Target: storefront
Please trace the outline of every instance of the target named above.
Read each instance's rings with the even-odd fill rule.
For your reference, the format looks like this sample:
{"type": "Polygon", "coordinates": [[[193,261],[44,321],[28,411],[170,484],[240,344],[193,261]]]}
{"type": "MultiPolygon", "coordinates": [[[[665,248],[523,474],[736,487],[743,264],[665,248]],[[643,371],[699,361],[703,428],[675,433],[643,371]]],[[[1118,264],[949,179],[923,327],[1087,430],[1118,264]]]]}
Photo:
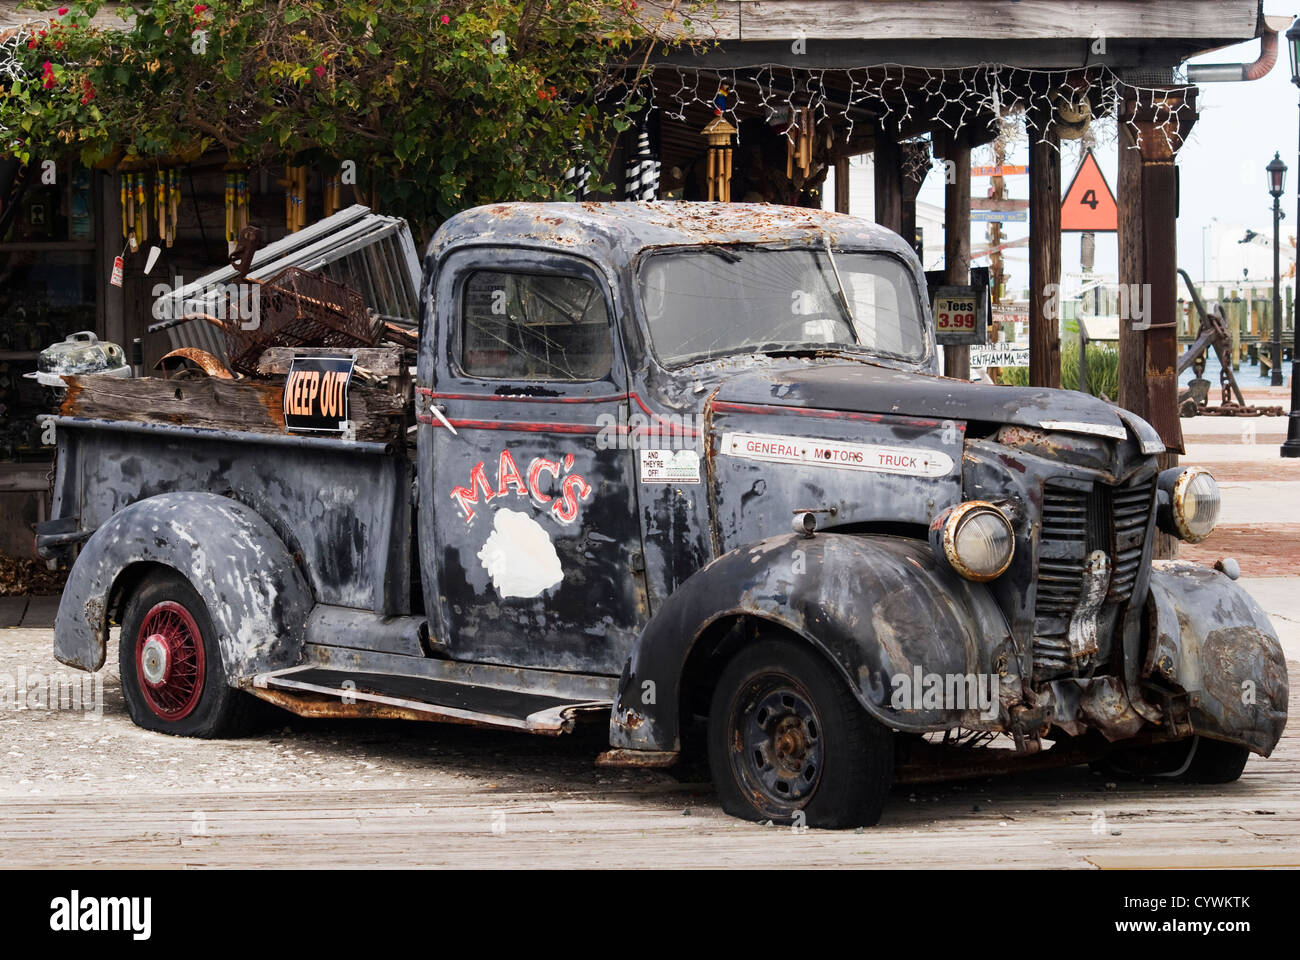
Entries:
{"type": "Polygon", "coordinates": [[[94,187],[98,174],[71,162],[54,163],[24,172],[10,161],[0,168],[0,337],[0,511],[7,519],[0,527],[0,555],[27,556],[31,550],[29,526],[44,516],[52,447],[42,443],[42,431],[36,417],[50,411],[54,399],[50,391],[25,375],[35,370],[38,353],[48,345],[80,330],[102,332],[98,257],[96,253],[96,227],[101,211],[94,187]]]}

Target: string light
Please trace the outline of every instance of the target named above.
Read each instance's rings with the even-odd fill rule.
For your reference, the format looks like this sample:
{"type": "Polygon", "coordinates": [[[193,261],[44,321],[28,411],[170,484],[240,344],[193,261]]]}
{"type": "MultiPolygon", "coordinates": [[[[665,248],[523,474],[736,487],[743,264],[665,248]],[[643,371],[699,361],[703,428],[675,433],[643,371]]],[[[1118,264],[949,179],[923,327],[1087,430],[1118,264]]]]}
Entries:
{"type": "MultiPolygon", "coordinates": [[[[1108,119],[1112,130],[1126,100],[1134,100],[1155,112],[1152,127],[1170,146],[1180,142],[1179,116],[1165,98],[1180,102],[1195,87],[1177,79],[1168,86],[1142,86],[1126,80],[1104,65],[1063,69],[1022,68],[992,63],[950,68],[919,67],[895,63],[846,68],[802,68],[769,63],[729,68],[696,68],[679,65],[661,67],[633,81],[626,78],[611,85],[612,102],[620,106],[640,96],[648,103],[647,111],[661,110],[664,116],[682,122],[693,107],[711,108],[719,86],[731,90],[724,113],[737,128],[742,114],[760,114],[769,124],[785,123],[784,134],[792,141],[799,134],[797,124],[786,123],[804,109],[820,121],[842,120],[845,140],[851,140],[862,109],[875,112],[875,121],[900,128],[915,124],[957,132],[982,117],[1016,117],[1033,140],[1061,149],[1052,133],[1066,124],[1056,118],[1059,106],[1089,103],[1093,126],[1108,119]],[[827,81],[835,81],[841,92],[828,90],[827,81]]],[[[1142,133],[1132,116],[1125,119],[1134,145],[1140,145],[1142,133]]]]}

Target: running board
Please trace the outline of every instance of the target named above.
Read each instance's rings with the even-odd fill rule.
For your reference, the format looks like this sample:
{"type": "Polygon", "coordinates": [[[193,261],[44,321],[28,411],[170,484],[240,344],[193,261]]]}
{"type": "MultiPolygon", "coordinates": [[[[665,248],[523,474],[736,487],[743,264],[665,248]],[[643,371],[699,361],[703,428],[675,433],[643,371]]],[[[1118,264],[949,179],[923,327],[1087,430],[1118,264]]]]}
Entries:
{"type": "Polygon", "coordinates": [[[250,693],[303,717],[402,719],[448,722],[556,736],[571,731],[577,719],[594,714],[608,716],[613,703],[609,700],[575,701],[536,693],[427,677],[348,671],[308,665],[255,675],[240,684],[250,693]]]}

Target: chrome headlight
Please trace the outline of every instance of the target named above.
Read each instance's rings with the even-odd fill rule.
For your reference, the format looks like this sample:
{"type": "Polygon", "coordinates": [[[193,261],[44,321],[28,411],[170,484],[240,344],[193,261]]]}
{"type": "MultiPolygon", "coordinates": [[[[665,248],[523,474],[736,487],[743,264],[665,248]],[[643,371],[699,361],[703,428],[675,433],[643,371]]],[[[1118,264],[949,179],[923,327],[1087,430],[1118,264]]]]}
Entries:
{"type": "Polygon", "coordinates": [[[986,501],[969,501],[946,509],[935,517],[930,526],[930,541],[937,558],[945,565],[967,579],[979,582],[992,580],[1002,574],[1010,564],[1014,550],[1014,533],[1010,521],[1000,508],[986,501]]]}
{"type": "Polygon", "coordinates": [[[1209,472],[1200,467],[1172,468],[1161,472],[1158,478],[1159,500],[1157,522],[1161,530],[1188,542],[1197,543],[1209,536],[1216,526],[1220,510],[1221,500],[1217,483],[1209,472]]]}

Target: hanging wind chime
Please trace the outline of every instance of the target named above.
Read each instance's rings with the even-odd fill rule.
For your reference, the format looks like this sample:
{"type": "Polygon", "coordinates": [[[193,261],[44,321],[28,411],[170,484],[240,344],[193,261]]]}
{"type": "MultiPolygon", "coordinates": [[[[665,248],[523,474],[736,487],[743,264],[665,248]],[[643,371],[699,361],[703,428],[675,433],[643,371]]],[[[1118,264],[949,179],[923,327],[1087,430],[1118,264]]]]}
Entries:
{"type": "Polygon", "coordinates": [[[233,253],[241,230],[248,225],[251,218],[250,206],[251,202],[248,179],[247,169],[242,167],[227,167],[226,172],[225,199],[225,230],[228,253],[233,253]]]}
{"type": "Polygon", "coordinates": [[[342,207],[341,194],[341,185],[342,167],[328,174],[324,174],[325,180],[323,187],[324,213],[326,217],[332,216],[342,207]]]}
{"type": "Polygon", "coordinates": [[[796,166],[804,178],[808,177],[812,163],[812,136],[813,132],[812,113],[810,108],[804,107],[796,110],[786,131],[787,141],[787,167],[786,174],[788,179],[794,180],[796,166]]]}
{"type": "Polygon", "coordinates": [[[308,174],[308,168],[304,166],[297,167],[286,164],[284,179],[278,182],[285,188],[286,214],[286,227],[289,233],[296,232],[306,225],[306,205],[308,174]]]}
{"type": "Polygon", "coordinates": [[[708,199],[712,201],[730,202],[730,192],[732,173],[732,139],[738,130],[723,117],[728,91],[723,85],[714,99],[714,119],[700,132],[708,145],[708,160],[707,177],[708,199]]]}

